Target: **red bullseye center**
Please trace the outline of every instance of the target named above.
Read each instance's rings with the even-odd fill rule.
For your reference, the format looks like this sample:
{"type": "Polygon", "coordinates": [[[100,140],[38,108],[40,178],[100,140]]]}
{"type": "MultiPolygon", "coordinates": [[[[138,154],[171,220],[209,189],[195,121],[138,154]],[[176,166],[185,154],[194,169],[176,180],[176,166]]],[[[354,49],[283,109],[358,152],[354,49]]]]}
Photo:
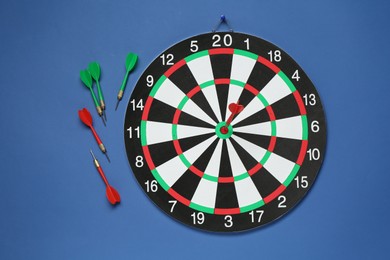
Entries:
{"type": "Polygon", "coordinates": [[[229,130],[227,126],[225,126],[227,125],[223,126],[220,128],[220,132],[225,135],[226,134],[230,131],[229,130]]]}

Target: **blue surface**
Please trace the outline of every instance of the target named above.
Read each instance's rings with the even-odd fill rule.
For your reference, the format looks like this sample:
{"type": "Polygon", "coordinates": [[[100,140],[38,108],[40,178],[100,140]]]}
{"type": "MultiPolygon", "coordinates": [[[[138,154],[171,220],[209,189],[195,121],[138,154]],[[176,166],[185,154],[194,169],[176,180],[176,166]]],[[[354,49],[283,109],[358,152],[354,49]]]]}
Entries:
{"type": "Polygon", "coordinates": [[[390,54],[389,1],[234,1],[136,1],[81,0],[77,1],[15,1],[0,1],[0,145],[1,160],[0,219],[0,259],[244,259],[248,257],[260,259],[384,259],[388,255],[390,207],[388,201],[390,174],[388,169],[389,155],[388,113],[390,108],[388,74],[390,54]],[[124,150],[123,129],[125,109],[133,86],[147,65],[163,50],[182,39],[211,30],[223,13],[234,30],[256,35],[272,42],[288,52],[310,76],[321,96],[327,115],[328,139],[326,157],[318,179],[306,198],[291,212],[275,223],[254,231],[230,235],[222,235],[197,231],[178,223],[165,215],[145,196],[132,175],[124,150]],[[95,60],[101,63],[102,71],[101,83],[107,103],[108,127],[104,127],[96,116],[88,91],[79,81],[79,71],[95,60]],[[88,149],[94,150],[112,185],[120,191],[122,203],[113,209],[105,199],[104,185],[93,166],[88,149]],[[97,147],[88,129],[78,120],[77,109],[89,108],[96,120],[95,126],[107,148],[113,163],[108,163],[97,147]],[[139,63],[130,78],[123,101],[114,113],[116,95],[124,75],[125,55],[131,51],[139,54],[139,63]]]}

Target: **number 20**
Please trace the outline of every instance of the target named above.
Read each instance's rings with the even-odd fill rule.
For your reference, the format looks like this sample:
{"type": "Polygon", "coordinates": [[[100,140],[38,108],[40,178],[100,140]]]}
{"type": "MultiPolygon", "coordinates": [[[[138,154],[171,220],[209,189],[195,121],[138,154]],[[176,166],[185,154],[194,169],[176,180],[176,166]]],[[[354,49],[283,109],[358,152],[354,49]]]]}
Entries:
{"type": "MultiPolygon", "coordinates": [[[[216,34],[212,36],[212,38],[213,42],[212,47],[221,47],[221,36],[217,34],[216,34]]],[[[231,46],[233,39],[232,41],[232,36],[229,34],[225,34],[222,41],[224,45],[225,46],[231,46]]]]}

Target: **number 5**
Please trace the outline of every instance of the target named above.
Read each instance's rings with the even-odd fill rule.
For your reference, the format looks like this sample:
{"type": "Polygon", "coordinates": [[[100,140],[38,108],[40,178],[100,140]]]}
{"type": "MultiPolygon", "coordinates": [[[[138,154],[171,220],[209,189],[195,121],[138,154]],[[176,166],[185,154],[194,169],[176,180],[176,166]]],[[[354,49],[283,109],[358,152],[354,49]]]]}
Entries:
{"type": "Polygon", "coordinates": [[[190,51],[192,52],[196,52],[200,49],[199,48],[197,44],[198,42],[197,40],[193,40],[192,42],[191,40],[190,47],[190,51]]]}

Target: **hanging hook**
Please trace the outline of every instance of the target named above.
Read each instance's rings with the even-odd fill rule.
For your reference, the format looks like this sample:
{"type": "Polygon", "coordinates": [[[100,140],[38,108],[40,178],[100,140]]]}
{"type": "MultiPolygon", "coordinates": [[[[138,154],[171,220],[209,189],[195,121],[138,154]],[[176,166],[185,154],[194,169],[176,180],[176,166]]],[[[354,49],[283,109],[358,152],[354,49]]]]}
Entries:
{"type": "Polygon", "coordinates": [[[230,26],[226,19],[226,16],[225,15],[221,15],[219,22],[218,22],[212,31],[212,32],[216,32],[217,29],[224,23],[226,24],[229,29],[229,31],[233,32],[233,30],[230,26]]]}

